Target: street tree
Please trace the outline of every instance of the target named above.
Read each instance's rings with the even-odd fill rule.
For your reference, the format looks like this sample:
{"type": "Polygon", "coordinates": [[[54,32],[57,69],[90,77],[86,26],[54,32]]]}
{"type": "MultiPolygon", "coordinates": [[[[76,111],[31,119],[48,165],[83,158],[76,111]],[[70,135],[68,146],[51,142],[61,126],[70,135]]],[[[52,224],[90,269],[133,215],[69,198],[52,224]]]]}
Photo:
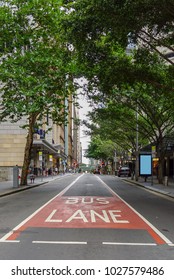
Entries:
{"type": "MultiPolygon", "coordinates": [[[[134,151],[136,147],[136,140],[135,142],[136,134],[136,115],[134,111],[126,106],[124,106],[119,102],[116,103],[109,101],[104,108],[99,108],[92,111],[87,114],[89,120],[84,120],[83,122],[86,127],[86,133],[92,136],[100,135],[101,140],[110,140],[114,142],[118,149],[128,151],[134,151]]],[[[139,142],[142,144],[142,141],[139,142]]]]}
{"type": "Polygon", "coordinates": [[[160,2],[156,0],[136,1],[135,0],[125,1],[100,0],[96,1],[75,1],[64,1],[66,9],[69,11],[66,15],[64,22],[64,27],[74,47],[77,51],[80,64],[83,64],[82,73],[86,75],[90,82],[87,89],[89,98],[96,102],[107,104],[109,100],[113,100],[112,106],[118,106],[119,101],[126,109],[130,109],[139,114],[139,126],[141,125],[143,137],[148,137],[151,144],[153,140],[157,145],[161,163],[159,180],[162,181],[162,169],[164,154],[166,146],[164,139],[173,132],[173,119],[174,105],[173,94],[174,86],[173,73],[174,69],[171,57],[174,51],[173,47],[174,43],[173,20],[173,2],[164,0],[160,2]]]}
{"type": "Polygon", "coordinates": [[[0,70],[1,76],[1,96],[0,121],[6,121],[17,122],[21,119],[26,120],[24,127],[27,131],[26,143],[22,170],[21,185],[27,185],[27,178],[31,157],[31,151],[35,129],[51,118],[53,122],[59,124],[64,122],[66,111],[64,108],[64,100],[72,93],[73,87],[71,74],[73,69],[71,57],[71,53],[68,47],[63,41],[60,30],[61,10],[61,1],[54,0],[48,1],[43,0],[39,1],[33,0],[29,1],[15,0],[2,2],[0,7],[1,35],[2,33],[0,50],[1,54],[0,70]]]}
{"type": "Polygon", "coordinates": [[[105,140],[101,139],[100,135],[96,135],[91,138],[91,141],[85,154],[86,157],[96,159],[105,161],[111,159],[111,160],[113,159],[114,143],[110,140],[105,140]]]}
{"type": "Polygon", "coordinates": [[[116,147],[115,143],[112,140],[108,139],[103,139],[99,133],[98,135],[92,136],[91,139],[90,144],[89,142],[88,148],[85,153],[85,157],[94,159],[100,161],[100,165],[102,166],[103,172],[107,171],[103,169],[108,169],[109,173],[111,171],[109,166],[113,166],[111,168],[113,169],[114,158],[116,147]]]}
{"type": "Polygon", "coordinates": [[[131,88],[125,89],[121,91],[117,89],[113,93],[112,99],[106,104],[104,108],[99,108],[93,112],[90,113],[90,123],[86,124],[92,135],[99,135],[103,139],[111,139],[126,151],[136,152],[136,136],[138,132],[138,151],[148,144],[156,145],[157,157],[159,157],[159,174],[158,178],[160,183],[162,183],[163,177],[164,158],[172,137],[174,129],[173,109],[170,105],[170,100],[167,100],[160,91],[156,92],[154,88],[145,84],[137,85],[134,90],[131,88]]]}

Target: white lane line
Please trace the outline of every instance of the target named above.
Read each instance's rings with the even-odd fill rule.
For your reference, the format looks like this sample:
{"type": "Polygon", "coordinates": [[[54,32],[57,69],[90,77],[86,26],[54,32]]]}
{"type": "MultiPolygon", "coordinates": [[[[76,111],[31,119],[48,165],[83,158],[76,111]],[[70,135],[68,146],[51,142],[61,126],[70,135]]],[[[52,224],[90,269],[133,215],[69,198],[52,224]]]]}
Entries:
{"type": "MultiPolygon", "coordinates": [[[[72,245],[86,245],[89,243],[87,242],[71,241],[32,241],[33,244],[55,244],[72,245]]],[[[130,246],[157,246],[157,244],[155,243],[133,243],[117,242],[100,242],[104,245],[120,245],[125,246],[123,245],[130,246]]]]}
{"type": "Polygon", "coordinates": [[[0,238],[0,243],[20,243],[20,240],[1,240],[0,238]]]}
{"type": "Polygon", "coordinates": [[[119,199],[125,203],[129,208],[143,220],[152,230],[153,228],[153,231],[165,241],[168,245],[172,244],[172,242],[164,235],[144,217],[138,212],[130,205],[124,200],[116,193],[99,177],[97,177],[105,186],[105,187],[109,189],[111,193],[112,193],[116,196],[120,198],[119,199]]]}
{"type": "Polygon", "coordinates": [[[39,244],[66,244],[71,245],[69,244],[76,245],[82,245],[80,244],[84,245],[87,245],[87,242],[83,242],[73,241],[32,241],[32,243],[39,244]]]}
{"type": "Polygon", "coordinates": [[[141,246],[157,246],[157,244],[155,243],[131,243],[117,242],[102,242],[103,245],[121,245],[136,246],[134,245],[141,246]]]}
{"type": "Polygon", "coordinates": [[[123,201],[110,187],[98,176],[96,178],[105,186],[114,197],[117,196],[123,201]]]}
{"type": "Polygon", "coordinates": [[[77,178],[69,185],[57,195],[50,200],[38,209],[32,214],[18,225],[12,230],[1,238],[0,241],[4,241],[14,233],[14,231],[16,231],[22,226],[26,223],[32,218],[45,207],[55,199],[60,196],[61,196],[70,188],[85,174],[80,175],[78,178],[77,178]]]}

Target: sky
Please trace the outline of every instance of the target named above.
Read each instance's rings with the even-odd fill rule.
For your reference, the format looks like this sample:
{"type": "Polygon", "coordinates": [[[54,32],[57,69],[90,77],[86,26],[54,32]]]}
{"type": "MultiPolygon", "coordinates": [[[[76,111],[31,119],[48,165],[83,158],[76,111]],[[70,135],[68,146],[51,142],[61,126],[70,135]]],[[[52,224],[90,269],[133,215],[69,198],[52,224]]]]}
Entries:
{"type": "MultiPolygon", "coordinates": [[[[89,160],[88,159],[84,157],[85,149],[89,148],[88,147],[88,145],[90,141],[90,136],[86,136],[83,131],[85,130],[85,126],[84,125],[80,127],[80,140],[82,144],[82,162],[88,164],[89,162],[89,160]]],[[[81,95],[79,95],[79,103],[82,108],[80,108],[79,113],[80,120],[82,120],[87,119],[86,114],[89,112],[87,111],[91,111],[91,108],[90,108],[85,96],[81,95]]]]}

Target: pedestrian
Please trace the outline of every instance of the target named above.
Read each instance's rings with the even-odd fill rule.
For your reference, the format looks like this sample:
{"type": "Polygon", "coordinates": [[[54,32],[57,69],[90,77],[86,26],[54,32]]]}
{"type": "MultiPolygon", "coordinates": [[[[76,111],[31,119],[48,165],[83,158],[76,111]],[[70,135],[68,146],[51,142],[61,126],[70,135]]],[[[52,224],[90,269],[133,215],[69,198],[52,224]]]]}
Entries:
{"type": "Polygon", "coordinates": [[[55,170],[55,175],[59,174],[58,173],[58,169],[56,165],[55,170]]]}
{"type": "Polygon", "coordinates": [[[48,168],[46,168],[45,172],[45,176],[48,176],[48,168]]]}
{"type": "Polygon", "coordinates": [[[32,173],[31,175],[30,173],[30,177],[31,183],[34,183],[35,177],[36,176],[32,173]]]}

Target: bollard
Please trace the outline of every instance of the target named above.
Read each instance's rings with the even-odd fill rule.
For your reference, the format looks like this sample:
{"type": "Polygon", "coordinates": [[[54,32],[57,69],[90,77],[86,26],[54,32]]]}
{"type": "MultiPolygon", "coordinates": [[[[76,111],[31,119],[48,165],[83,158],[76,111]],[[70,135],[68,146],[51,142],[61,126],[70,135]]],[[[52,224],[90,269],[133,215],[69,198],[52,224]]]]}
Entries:
{"type": "Polygon", "coordinates": [[[18,166],[14,166],[16,167],[13,167],[13,186],[14,188],[19,187],[19,171],[18,166]]]}
{"type": "Polygon", "coordinates": [[[168,186],[168,176],[165,176],[164,179],[164,185],[167,186],[168,186]]]}

